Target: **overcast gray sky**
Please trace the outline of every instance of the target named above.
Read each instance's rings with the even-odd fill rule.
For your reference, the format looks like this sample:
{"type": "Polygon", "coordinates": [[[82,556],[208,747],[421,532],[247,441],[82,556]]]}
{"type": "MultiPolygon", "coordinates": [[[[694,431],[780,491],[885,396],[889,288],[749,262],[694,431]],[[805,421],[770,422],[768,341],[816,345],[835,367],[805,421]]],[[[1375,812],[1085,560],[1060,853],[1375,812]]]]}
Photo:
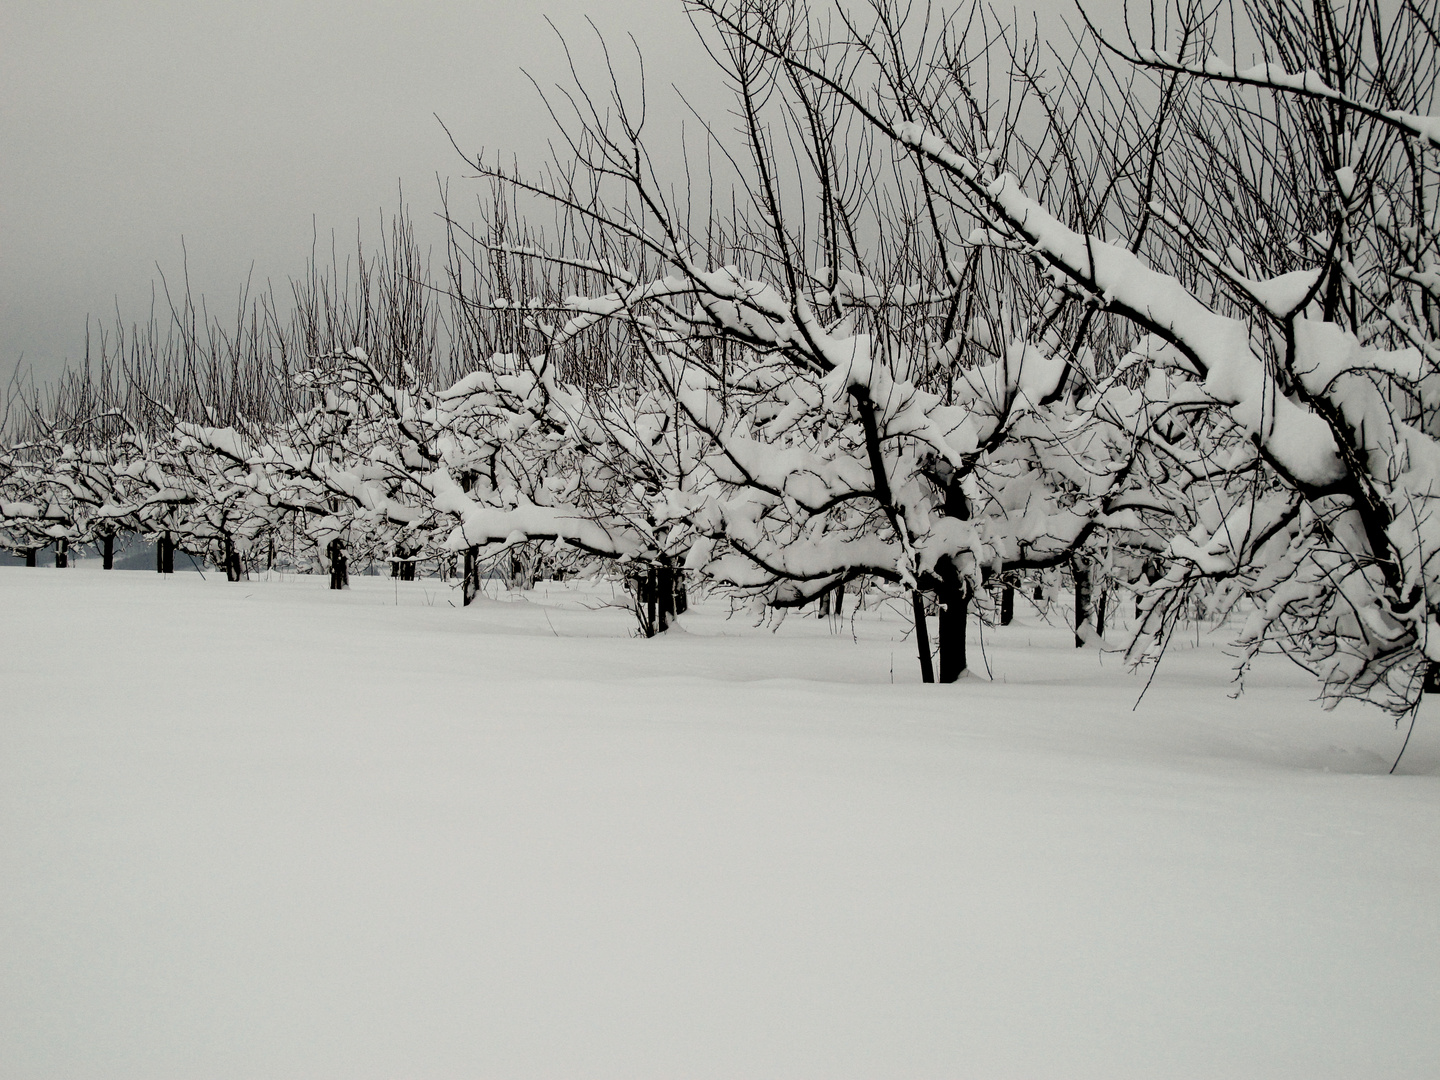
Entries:
{"type": "Polygon", "coordinates": [[[439,112],[466,148],[500,150],[539,163],[551,128],[521,67],[548,85],[563,77],[563,56],[544,14],[577,43],[587,40],[586,13],[612,41],[633,32],[645,53],[649,83],[658,90],[675,81],[703,95],[716,81],[677,0],[541,0],[533,4],[480,0],[425,0],[421,2],[254,0],[238,3],[203,0],[0,0],[0,373],[8,376],[20,355],[42,380],[82,354],[86,314],[111,321],[117,301],[126,321],[145,320],[157,262],[173,280],[180,273],[183,236],[193,285],[221,311],[230,308],[253,262],[257,280],[280,283],[302,270],[310,248],[312,214],[324,239],[335,229],[345,244],[361,218],[373,237],[379,210],[395,211],[399,183],[417,219],[437,209],[435,174],[458,178],[451,191],[462,195],[475,187],[431,114],[439,112]]]}

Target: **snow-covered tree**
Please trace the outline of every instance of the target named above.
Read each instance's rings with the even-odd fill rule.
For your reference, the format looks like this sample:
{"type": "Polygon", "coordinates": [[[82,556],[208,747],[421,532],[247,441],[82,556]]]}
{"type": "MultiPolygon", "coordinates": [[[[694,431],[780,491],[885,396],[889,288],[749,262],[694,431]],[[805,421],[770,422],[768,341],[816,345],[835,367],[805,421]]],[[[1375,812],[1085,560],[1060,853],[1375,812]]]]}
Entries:
{"type": "MultiPolygon", "coordinates": [[[[797,73],[832,88],[880,136],[911,152],[946,198],[980,216],[992,241],[1019,248],[1058,285],[1144,335],[1136,351],[1181,380],[1162,410],[1206,413],[1223,431],[1210,448],[1227,452],[1199,470],[1206,494],[1190,533],[1173,537],[1165,589],[1210,577],[1257,602],[1242,639],[1253,650],[1270,641],[1317,672],[1328,696],[1359,695],[1398,710],[1419,693],[1421,669],[1440,657],[1431,498],[1438,473],[1428,396],[1436,360],[1434,266],[1436,225],[1435,4],[1412,4],[1388,15],[1375,3],[1256,6],[1233,34],[1210,6],[1184,6],[1152,21],[1153,39],[1116,48],[1123,60],[1154,77],[1112,113],[1078,100],[1079,116],[1047,125],[1055,152],[1080,157],[1087,143],[1115,145],[1095,177],[1119,193],[1114,210],[1077,224],[1062,211],[1071,197],[1035,176],[1035,146],[1016,139],[998,151],[977,136],[972,112],[955,106],[974,97],[962,35],[952,24],[912,51],[919,34],[896,5],[877,1],[866,24],[850,19],[820,47],[798,47],[791,26],[795,5],[701,3],[729,28],[797,73]],[[1248,32],[1259,40],[1260,64],[1218,55],[1248,32]],[[1135,168],[1149,145],[1154,168],[1135,168]]],[[[1091,72],[1109,71],[1107,53],[1092,52],[1091,72]]],[[[1190,446],[1188,471],[1208,447],[1190,446]]]]}
{"type": "MultiPolygon", "coordinates": [[[[939,192],[909,145],[843,137],[855,108],[832,78],[786,59],[816,51],[793,5],[704,6],[719,37],[715,54],[735,89],[743,148],[729,153],[712,130],[708,160],[727,160],[750,203],[728,215],[678,202],[657,177],[643,134],[643,108],[630,107],[614,82],[607,109],[578,86],[567,97],[578,111],[563,140],[576,157],[551,172],[561,180],[538,184],[473,163],[496,179],[547,199],[584,224],[584,264],[610,288],[566,299],[572,318],[550,343],[557,348],[587,324],[621,321],[646,362],[643,384],[658,397],[653,406],[590,413],[599,438],[624,442],[630,428],[653,415],[655,439],[670,431],[677,465],[648,476],[649,519],[689,538],[688,567],[780,606],[804,603],[861,574],[897,583],[913,597],[922,666],[930,678],[922,593],[940,597],[941,679],[954,679],[964,671],[966,610],[974,588],[1009,572],[1069,563],[1120,513],[1127,534],[1147,529],[1140,515],[1158,507],[1154,498],[1135,498],[1136,437],[1151,405],[1117,364],[1116,335],[1102,335],[1093,312],[982,228],[991,220],[939,192]],[[784,17],[784,47],[773,43],[784,17]],[[794,151],[780,165],[776,146],[794,151]]],[[[569,415],[594,407],[592,392],[569,415]]]]}

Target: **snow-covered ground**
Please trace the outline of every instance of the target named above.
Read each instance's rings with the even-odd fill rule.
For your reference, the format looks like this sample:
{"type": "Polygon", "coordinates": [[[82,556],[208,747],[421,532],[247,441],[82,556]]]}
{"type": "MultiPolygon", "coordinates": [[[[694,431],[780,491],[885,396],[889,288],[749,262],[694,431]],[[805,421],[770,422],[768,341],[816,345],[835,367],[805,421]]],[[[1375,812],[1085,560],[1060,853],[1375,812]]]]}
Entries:
{"type": "Polygon", "coordinates": [[[1232,700],[1222,633],[1175,645],[1137,710],[1142,679],[1021,609],[1016,625],[984,634],[991,679],[922,687],[901,620],[867,611],[840,628],[793,615],[775,630],[705,605],[664,639],[638,640],[604,587],[543,586],[524,600],[488,599],[466,609],[439,583],[364,579],[337,595],[318,577],[228,585],[213,576],[0,569],[0,1077],[9,1078],[850,1077],[1433,1077],[1440,1071],[1440,702],[1426,702],[1399,776],[1387,776],[1406,731],[1359,708],[1321,714],[1303,674],[1276,660],[1232,700]]]}

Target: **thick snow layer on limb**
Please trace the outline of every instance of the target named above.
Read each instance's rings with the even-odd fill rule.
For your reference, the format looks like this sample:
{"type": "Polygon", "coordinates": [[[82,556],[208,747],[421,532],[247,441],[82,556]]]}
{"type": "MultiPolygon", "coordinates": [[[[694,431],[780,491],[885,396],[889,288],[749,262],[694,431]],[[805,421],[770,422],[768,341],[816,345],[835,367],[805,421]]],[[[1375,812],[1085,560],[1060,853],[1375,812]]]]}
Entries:
{"type": "Polygon", "coordinates": [[[1303,318],[1295,320],[1296,354],[1293,370],[1311,394],[1317,397],[1331,396],[1337,380],[1343,375],[1374,373],[1396,379],[1414,386],[1432,370],[1416,348],[1386,349],[1364,346],[1355,336],[1336,324],[1303,318]]]}
{"type": "Polygon", "coordinates": [[[901,546],[872,535],[851,538],[835,535],[797,540],[782,544],[771,542],[757,532],[753,548],[743,544],[743,530],[733,530],[726,535],[737,550],[705,561],[699,569],[716,581],[742,588],[770,587],[788,581],[828,583],[844,573],[859,570],[888,577],[899,577],[898,566],[905,555],[901,546]]]}
{"type": "Polygon", "coordinates": [[[1219,575],[1235,571],[1253,555],[1253,541],[1258,537],[1267,536],[1296,510],[1296,498],[1292,493],[1275,492],[1257,499],[1248,493],[1226,497],[1223,507],[1218,504],[1210,522],[1202,520],[1188,536],[1173,538],[1170,543],[1170,555],[1192,563],[1204,573],[1219,575]]]}
{"type": "Polygon", "coordinates": [[[1251,279],[1229,271],[1224,276],[1240,285],[1244,292],[1259,301],[1270,314],[1278,318],[1289,317],[1302,307],[1306,299],[1314,296],[1317,284],[1323,276],[1323,268],[1316,268],[1295,271],[1269,279],[1251,279]]]}
{"type": "Polygon", "coordinates": [[[1140,50],[1135,57],[1137,61],[1204,78],[1212,78],[1262,88],[1271,88],[1299,93],[1359,109],[1374,117],[1382,118],[1412,137],[1440,149],[1440,117],[1375,106],[1351,95],[1344,94],[1330,85],[1321,73],[1312,69],[1294,72],[1277,62],[1263,62],[1243,69],[1212,54],[1201,64],[1182,63],[1172,52],[1160,50],[1140,50]]]}
{"type": "Polygon", "coordinates": [[[619,557],[640,555],[647,546],[642,538],[628,531],[613,529],[595,520],[582,508],[571,506],[541,506],[526,502],[507,507],[486,506],[474,500],[443,468],[426,477],[426,487],[432,493],[436,510],[455,518],[459,523],[449,535],[446,545],[449,550],[458,551],[469,547],[511,542],[517,534],[527,539],[558,539],[596,553],[619,557]]]}
{"type": "Polygon", "coordinates": [[[193,440],[196,444],[215,451],[238,463],[247,461],[253,452],[247,440],[232,427],[222,428],[193,424],[181,423],[175,428],[180,434],[193,440]]]}
{"type": "Polygon", "coordinates": [[[1101,301],[1125,312],[1147,329],[1171,342],[1197,364],[1206,391],[1215,402],[1227,406],[1236,421],[1298,481],[1319,489],[1342,480],[1346,474],[1325,421],[1277,392],[1264,362],[1251,348],[1249,328],[1241,321],[1211,311],[1172,276],[1153,269],[1128,249],[1071,230],[1023,191],[1016,177],[1006,172],[984,184],[976,167],[936,133],[914,123],[894,128],[894,135],[982,191],[986,201],[1045,260],[1071,279],[1090,288],[1101,301]]]}

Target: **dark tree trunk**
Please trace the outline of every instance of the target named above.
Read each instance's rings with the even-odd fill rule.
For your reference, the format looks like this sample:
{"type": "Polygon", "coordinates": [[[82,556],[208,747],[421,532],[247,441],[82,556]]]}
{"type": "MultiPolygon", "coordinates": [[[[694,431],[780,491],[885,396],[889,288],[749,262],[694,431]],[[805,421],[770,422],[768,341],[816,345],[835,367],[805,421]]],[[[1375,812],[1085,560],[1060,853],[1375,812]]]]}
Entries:
{"type": "Polygon", "coordinates": [[[102,554],[102,568],[105,570],[112,570],[114,558],[114,540],[115,538],[113,533],[107,533],[103,535],[101,542],[102,554]]]}
{"type": "Polygon", "coordinates": [[[969,586],[948,556],[936,566],[941,585],[937,590],[940,608],[938,621],[940,662],[939,679],[940,683],[952,683],[957,681],[968,668],[967,646],[969,586]]]}
{"type": "Polygon", "coordinates": [[[534,587],[536,578],[535,573],[535,561],[524,551],[517,547],[510,550],[508,567],[507,586],[512,589],[521,590],[528,590],[534,587]]]}
{"type": "Polygon", "coordinates": [[[1077,558],[1072,563],[1074,582],[1075,612],[1075,647],[1082,648],[1085,643],[1082,633],[1083,628],[1091,613],[1091,582],[1088,564],[1077,558]]]}
{"type": "Polygon", "coordinates": [[[662,633],[668,630],[676,616],[675,569],[667,564],[662,564],[651,570],[655,577],[658,615],[658,631],[662,633]]]}
{"type": "Polygon", "coordinates": [[[685,614],[688,610],[688,590],[684,570],[676,566],[671,572],[672,576],[673,609],[676,616],[685,614]]]}
{"type": "Polygon", "coordinates": [[[469,606],[478,594],[480,585],[479,546],[470,546],[465,549],[463,567],[462,596],[462,606],[469,606]]]}
{"type": "Polygon", "coordinates": [[[67,538],[61,538],[56,541],[55,550],[55,564],[56,568],[68,568],[69,562],[68,558],[69,548],[69,543],[67,538]]]}
{"type": "Polygon", "coordinates": [[[633,578],[635,593],[635,610],[642,634],[648,638],[667,631],[673,623],[676,616],[688,610],[688,596],[682,571],[673,565],[661,563],[650,566],[633,578]]]}
{"type": "Polygon", "coordinates": [[[823,617],[827,617],[831,615],[832,601],[832,594],[833,590],[828,589],[820,595],[818,606],[818,614],[823,617]]]}
{"type": "Polygon", "coordinates": [[[339,537],[334,537],[327,547],[327,553],[330,563],[330,590],[342,590],[348,587],[348,562],[343,542],[339,537]]]}
{"type": "Polygon", "coordinates": [[[227,580],[231,582],[237,582],[241,580],[242,576],[241,558],[235,548],[231,536],[224,537],[223,564],[226,574],[227,580]]]}
{"type": "Polygon", "coordinates": [[[1033,593],[1033,600],[1037,602],[1041,601],[1043,598],[1043,584],[1038,583],[1034,586],[1033,593]]]}
{"type": "Polygon", "coordinates": [[[920,590],[916,589],[912,591],[912,604],[918,653],[923,683],[933,683],[935,679],[928,629],[926,620],[924,598],[920,590]]]}
{"type": "Polygon", "coordinates": [[[644,584],[645,633],[647,637],[654,637],[658,631],[658,586],[655,569],[651,567],[643,578],[644,584]]]}
{"type": "Polygon", "coordinates": [[[1094,619],[1097,636],[1104,637],[1109,594],[1108,590],[1102,589],[1094,602],[1094,619]]]}
{"type": "Polygon", "coordinates": [[[394,561],[392,563],[392,577],[397,578],[402,581],[415,581],[416,563],[413,558],[413,552],[403,547],[397,549],[394,561]]]}
{"type": "Polygon", "coordinates": [[[38,549],[34,548],[29,548],[25,550],[26,564],[26,568],[36,568],[38,564],[38,549]]]}
{"type": "Polygon", "coordinates": [[[1000,626],[1009,626],[1013,621],[1014,611],[1015,588],[1012,582],[1006,581],[1002,583],[1000,602],[1000,626]]]}
{"type": "MultiPolygon", "coordinates": [[[[966,638],[968,615],[969,587],[952,558],[947,556],[938,562],[936,569],[939,578],[938,599],[938,623],[940,640],[941,682],[955,682],[966,669],[966,638]]],[[[912,595],[916,626],[921,652],[922,681],[929,683],[935,681],[920,593],[916,591],[912,595]]],[[[947,517],[963,520],[969,520],[969,508],[959,476],[955,473],[944,486],[944,510],[947,517]]]]}
{"type": "Polygon", "coordinates": [[[845,595],[845,582],[842,580],[833,591],[834,595],[833,606],[833,615],[837,617],[843,615],[843,606],[845,595]]]}
{"type": "Polygon", "coordinates": [[[173,539],[169,533],[163,533],[156,541],[156,572],[163,574],[174,574],[174,551],[175,547],[173,539]]]}

